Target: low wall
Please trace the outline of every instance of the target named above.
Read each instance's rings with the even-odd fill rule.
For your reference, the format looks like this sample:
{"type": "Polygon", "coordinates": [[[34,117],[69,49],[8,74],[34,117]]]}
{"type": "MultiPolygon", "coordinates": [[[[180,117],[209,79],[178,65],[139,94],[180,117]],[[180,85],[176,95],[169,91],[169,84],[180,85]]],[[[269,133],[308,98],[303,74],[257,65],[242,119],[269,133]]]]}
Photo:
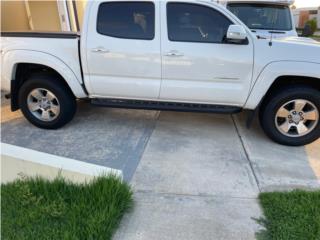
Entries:
{"type": "Polygon", "coordinates": [[[18,178],[21,178],[21,175],[30,176],[40,176],[49,179],[55,178],[59,173],[67,179],[77,183],[81,183],[92,180],[95,177],[108,174],[113,174],[122,178],[122,171],[87,163],[67,158],[57,156],[36,151],[3,143],[1,143],[1,183],[5,183],[13,181],[18,178]]]}

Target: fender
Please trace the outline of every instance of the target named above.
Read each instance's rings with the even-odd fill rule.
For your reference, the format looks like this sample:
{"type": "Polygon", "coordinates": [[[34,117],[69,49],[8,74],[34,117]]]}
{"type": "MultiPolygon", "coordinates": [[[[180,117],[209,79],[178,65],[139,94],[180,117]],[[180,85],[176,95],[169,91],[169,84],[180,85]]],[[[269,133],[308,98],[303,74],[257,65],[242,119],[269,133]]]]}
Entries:
{"type": "Polygon", "coordinates": [[[60,59],[50,54],[38,51],[28,50],[10,50],[5,52],[2,59],[3,65],[2,69],[3,71],[2,75],[3,79],[3,88],[10,91],[10,81],[15,79],[16,68],[19,63],[41,64],[51,68],[58,72],[64,79],[69,86],[73,93],[77,98],[86,98],[87,96],[84,90],[81,85],[82,82],[81,77],[81,73],[76,73],[60,59]]]}
{"type": "Polygon", "coordinates": [[[320,67],[320,63],[307,62],[291,61],[276,61],[278,62],[273,62],[267,65],[266,66],[259,75],[252,88],[249,95],[244,107],[246,109],[256,109],[276,79],[282,76],[297,76],[306,77],[319,78],[320,82],[320,75],[319,71],[320,67]]]}

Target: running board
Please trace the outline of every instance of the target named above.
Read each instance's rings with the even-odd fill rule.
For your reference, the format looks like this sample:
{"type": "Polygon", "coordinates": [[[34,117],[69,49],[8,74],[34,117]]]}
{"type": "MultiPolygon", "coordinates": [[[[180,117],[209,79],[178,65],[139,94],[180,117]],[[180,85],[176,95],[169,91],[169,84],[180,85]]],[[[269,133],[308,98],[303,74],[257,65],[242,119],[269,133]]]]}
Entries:
{"type": "Polygon", "coordinates": [[[153,110],[174,111],[187,112],[196,112],[213,113],[230,114],[242,112],[242,108],[238,107],[230,106],[215,105],[203,104],[183,103],[163,102],[152,101],[134,100],[130,100],[108,99],[92,99],[91,104],[98,106],[108,107],[115,108],[138,109],[153,110]]]}

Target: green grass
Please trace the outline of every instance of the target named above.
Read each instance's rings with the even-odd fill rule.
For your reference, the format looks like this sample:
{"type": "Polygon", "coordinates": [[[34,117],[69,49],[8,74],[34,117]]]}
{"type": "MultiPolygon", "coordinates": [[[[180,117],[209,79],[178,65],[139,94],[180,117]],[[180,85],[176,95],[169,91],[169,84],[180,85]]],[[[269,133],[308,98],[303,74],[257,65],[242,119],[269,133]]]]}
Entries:
{"type": "Polygon", "coordinates": [[[313,37],[312,35],[312,38],[318,41],[320,41],[320,36],[318,36],[314,35],[313,37]]]}
{"type": "Polygon", "coordinates": [[[297,191],[281,193],[262,193],[259,198],[266,219],[262,221],[266,228],[266,230],[263,239],[286,240],[320,240],[320,191],[313,192],[297,191]]]}
{"type": "Polygon", "coordinates": [[[74,184],[65,180],[61,177],[57,177],[54,181],[50,181],[39,178],[26,178],[2,186],[1,193],[2,201],[1,208],[1,238],[5,240],[14,239],[14,240],[27,239],[92,239],[97,240],[101,239],[105,240],[110,239],[118,226],[121,219],[125,212],[131,209],[133,203],[132,196],[132,192],[129,186],[114,176],[100,177],[89,183],[80,185],[74,184]]]}

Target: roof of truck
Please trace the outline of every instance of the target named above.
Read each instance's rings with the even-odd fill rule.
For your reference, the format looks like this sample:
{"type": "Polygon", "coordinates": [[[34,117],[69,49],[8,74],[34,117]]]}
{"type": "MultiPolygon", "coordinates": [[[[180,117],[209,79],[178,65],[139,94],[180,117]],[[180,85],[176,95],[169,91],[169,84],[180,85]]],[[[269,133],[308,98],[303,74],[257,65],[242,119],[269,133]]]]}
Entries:
{"type": "Polygon", "coordinates": [[[295,0],[211,0],[212,2],[225,3],[225,4],[230,2],[239,3],[266,3],[270,4],[270,3],[274,4],[285,5],[290,5],[294,4],[295,0]]]}

